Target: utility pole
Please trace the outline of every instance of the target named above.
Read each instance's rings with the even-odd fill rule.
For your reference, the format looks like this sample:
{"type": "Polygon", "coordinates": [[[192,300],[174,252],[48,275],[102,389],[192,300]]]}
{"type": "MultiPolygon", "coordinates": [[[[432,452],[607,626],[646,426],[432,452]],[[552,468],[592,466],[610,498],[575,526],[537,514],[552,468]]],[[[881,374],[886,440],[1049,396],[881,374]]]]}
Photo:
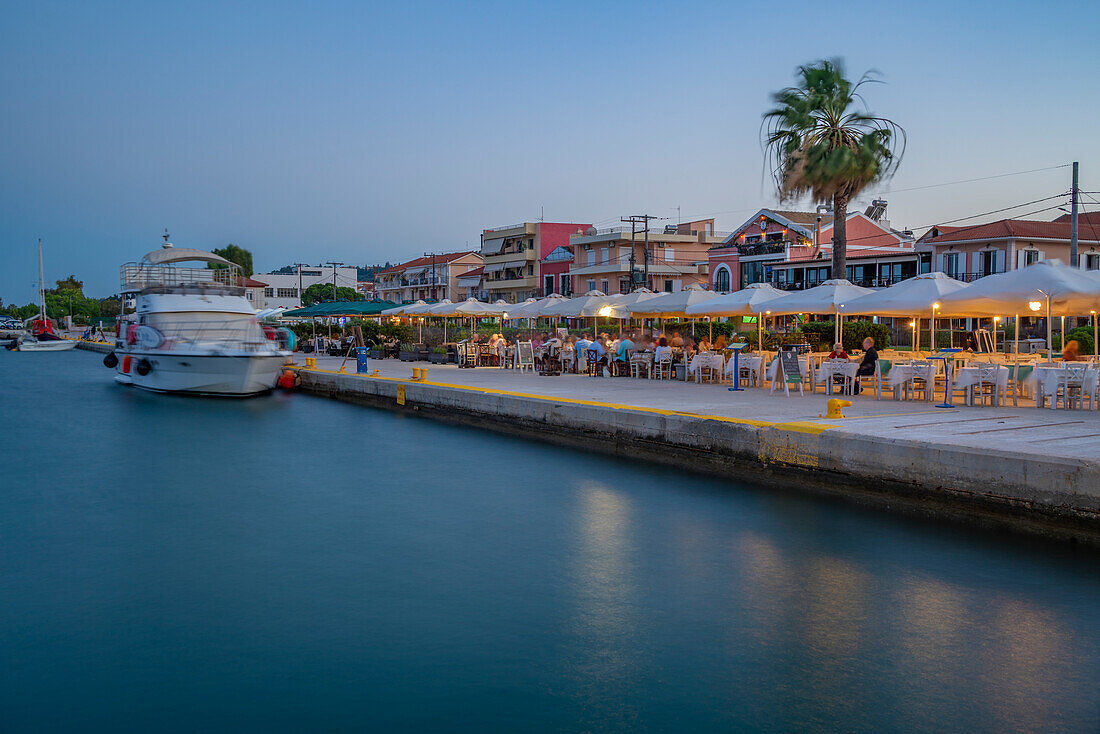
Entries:
{"type": "Polygon", "coordinates": [[[632,224],[631,247],[631,290],[634,291],[634,269],[635,261],[634,246],[637,224],[642,224],[644,227],[643,233],[644,237],[643,246],[643,286],[648,287],[649,266],[650,256],[648,242],[649,227],[648,222],[659,217],[651,215],[633,215],[629,217],[621,218],[621,222],[629,222],[632,224]]]}
{"type": "Polygon", "coordinates": [[[327,264],[333,265],[333,301],[337,300],[337,266],[345,264],[343,262],[335,261],[327,261],[327,264]]]}
{"type": "Polygon", "coordinates": [[[1072,167],[1071,210],[1070,253],[1070,266],[1075,268],[1079,266],[1078,243],[1079,215],[1079,208],[1078,204],[1079,194],[1078,172],[1079,166],[1078,162],[1073,162],[1072,167]]]}

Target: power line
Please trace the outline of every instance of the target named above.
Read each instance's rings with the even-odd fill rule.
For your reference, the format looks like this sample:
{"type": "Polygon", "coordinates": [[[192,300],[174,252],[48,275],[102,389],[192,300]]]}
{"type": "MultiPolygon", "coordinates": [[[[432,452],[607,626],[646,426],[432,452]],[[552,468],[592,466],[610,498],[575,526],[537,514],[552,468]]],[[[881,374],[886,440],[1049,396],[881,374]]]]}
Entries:
{"type": "Polygon", "coordinates": [[[1033,169],[962,180],[951,181],[912,187],[901,189],[886,189],[882,193],[897,193],[913,191],[960,184],[990,180],[1032,173],[1054,170],[1068,167],[1072,164],[1063,164],[1059,165],[1033,169]]]}

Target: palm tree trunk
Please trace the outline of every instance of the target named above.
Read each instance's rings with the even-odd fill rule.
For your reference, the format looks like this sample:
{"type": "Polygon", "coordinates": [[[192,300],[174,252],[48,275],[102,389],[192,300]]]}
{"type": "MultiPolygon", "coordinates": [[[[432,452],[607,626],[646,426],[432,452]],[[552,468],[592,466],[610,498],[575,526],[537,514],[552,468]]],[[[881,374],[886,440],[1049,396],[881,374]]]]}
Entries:
{"type": "Polygon", "coordinates": [[[846,221],[848,197],[837,195],[833,201],[832,260],[831,279],[846,279],[846,221]]]}

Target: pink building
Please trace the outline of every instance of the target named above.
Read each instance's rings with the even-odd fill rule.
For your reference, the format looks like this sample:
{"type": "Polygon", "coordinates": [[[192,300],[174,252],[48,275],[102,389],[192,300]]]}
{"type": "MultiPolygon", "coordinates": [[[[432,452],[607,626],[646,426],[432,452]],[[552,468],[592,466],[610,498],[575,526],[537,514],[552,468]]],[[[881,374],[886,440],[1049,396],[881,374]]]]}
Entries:
{"type": "MultiPolygon", "coordinates": [[[[589,224],[540,222],[528,222],[484,230],[480,254],[484,260],[484,269],[478,294],[482,299],[493,301],[499,299],[514,303],[545,294],[547,285],[542,270],[543,260],[558,249],[569,245],[570,236],[590,228],[589,224]]],[[[551,259],[551,275],[558,276],[558,270],[551,259]]]]}

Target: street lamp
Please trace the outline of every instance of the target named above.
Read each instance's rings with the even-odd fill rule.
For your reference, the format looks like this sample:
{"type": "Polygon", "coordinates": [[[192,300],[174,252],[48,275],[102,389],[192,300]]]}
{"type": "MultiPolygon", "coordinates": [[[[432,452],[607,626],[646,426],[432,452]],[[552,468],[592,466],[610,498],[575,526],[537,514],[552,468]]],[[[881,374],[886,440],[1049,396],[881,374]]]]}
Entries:
{"type": "Polygon", "coordinates": [[[930,322],[930,352],[936,353],[935,334],[934,326],[935,324],[935,316],[936,310],[940,308],[941,304],[937,302],[932,304],[932,310],[930,322]]]}

